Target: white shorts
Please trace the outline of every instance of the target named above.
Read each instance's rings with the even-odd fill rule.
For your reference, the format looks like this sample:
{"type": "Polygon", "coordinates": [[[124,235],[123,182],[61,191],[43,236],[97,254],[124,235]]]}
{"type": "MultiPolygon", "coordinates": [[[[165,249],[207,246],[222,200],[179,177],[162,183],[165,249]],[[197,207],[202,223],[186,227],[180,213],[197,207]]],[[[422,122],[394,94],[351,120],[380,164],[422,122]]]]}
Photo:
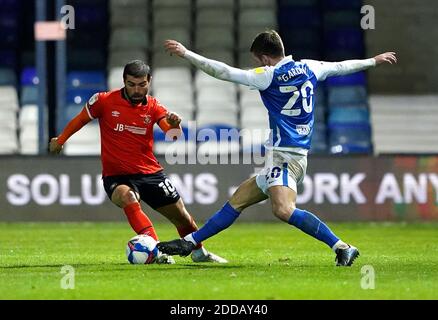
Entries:
{"type": "Polygon", "coordinates": [[[285,186],[297,192],[297,185],[302,182],[306,173],[307,165],[307,156],[291,152],[271,150],[272,151],[267,151],[265,167],[256,177],[256,182],[258,186],[264,193],[268,195],[268,189],[274,186],[285,186]]]}

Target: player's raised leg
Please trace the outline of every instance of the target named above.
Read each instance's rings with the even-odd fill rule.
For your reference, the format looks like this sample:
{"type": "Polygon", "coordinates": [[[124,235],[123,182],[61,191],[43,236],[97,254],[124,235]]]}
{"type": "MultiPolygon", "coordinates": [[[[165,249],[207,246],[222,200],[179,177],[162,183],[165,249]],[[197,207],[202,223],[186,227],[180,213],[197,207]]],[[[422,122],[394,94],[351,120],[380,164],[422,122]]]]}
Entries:
{"type": "MultiPolygon", "coordinates": [[[[187,236],[189,234],[198,230],[196,223],[193,218],[187,210],[181,198],[176,203],[167,205],[156,209],[159,212],[175,225],[180,236],[183,237],[187,236]]],[[[206,262],[227,263],[228,261],[221,257],[206,250],[200,241],[193,249],[192,254],[192,260],[195,262],[206,262]]]]}
{"type": "Polygon", "coordinates": [[[151,221],[143,211],[139,202],[139,195],[130,187],[126,185],[120,185],[115,188],[113,193],[111,196],[111,200],[114,204],[123,209],[128,220],[133,230],[138,234],[148,234],[156,240],[158,240],[158,237],[151,221]]]}
{"type": "Polygon", "coordinates": [[[181,239],[179,239],[167,242],[161,242],[158,246],[159,249],[167,254],[185,256],[189,255],[190,253],[197,244],[211,237],[232,225],[244,209],[254,204],[267,199],[267,197],[257,186],[255,178],[251,178],[243,183],[236,191],[228,202],[206,222],[204,226],[197,231],[190,234],[181,239]]]}
{"type": "Polygon", "coordinates": [[[272,205],[272,212],[276,217],[285,222],[296,227],[307,234],[327,244],[336,254],[336,261],[338,266],[350,266],[359,254],[358,250],[342,241],[333,233],[329,227],[316,216],[310,212],[296,208],[296,201],[297,193],[293,190],[286,186],[273,186],[268,189],[272,205]]]}

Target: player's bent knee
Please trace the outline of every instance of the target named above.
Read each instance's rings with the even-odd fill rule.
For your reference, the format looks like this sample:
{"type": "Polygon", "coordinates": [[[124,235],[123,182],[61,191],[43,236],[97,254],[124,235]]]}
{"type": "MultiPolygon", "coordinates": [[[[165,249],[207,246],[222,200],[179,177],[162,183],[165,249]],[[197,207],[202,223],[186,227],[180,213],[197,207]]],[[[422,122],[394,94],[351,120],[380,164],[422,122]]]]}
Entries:
{"type": "Polygon", "coordinates": [[[279,219],[283,221],[288,222],[293,213],[294,209],[295,211],[295,206],[291,205],[273,205],[272,211],[275,216],[279,219]]]}
{"type": "Polygon", "coordinates": [[[126,186],[120,186],[115,189],[115,190],[112,197],[112,202],[118,206],[122,208],[123,208],[130,204],[138,202],[138,197],[136,193],[130,188],[126,186]]]}

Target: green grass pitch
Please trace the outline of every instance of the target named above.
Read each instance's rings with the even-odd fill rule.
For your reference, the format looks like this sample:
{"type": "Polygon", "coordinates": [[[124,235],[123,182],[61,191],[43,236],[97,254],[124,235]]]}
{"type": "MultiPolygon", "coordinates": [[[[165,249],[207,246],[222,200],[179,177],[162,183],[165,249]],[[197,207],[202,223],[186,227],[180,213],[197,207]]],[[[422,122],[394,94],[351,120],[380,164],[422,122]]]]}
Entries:
{"type": "MultiPolygon", "coordinates": [[[[377,224],[369,223],[347,224],[329,224],[336,233],[359,248],[361,255],[351,268],[339,268],[334,266],[334,254],[323,244],[287,225],[280,223],[253,224],[239,223],[206,242],[206,248],[228,259],[230,263],[226,265],[192,263],[191,259],[176,257],[177,265],[130,265],[125,256],[125,247],[127,240],[134,235],[127,223],[38,223],[8,224],[2,223],[0,229],[0,299],[242,299],[438,299],[438,224],[377,224]],[[75,270],[74,290],[61,289],[61,267],[71,265],[75,270]],[[375,272],[375,288],[364,290],[360,283],[370,283],[363,279],[362,266],[372,266],[375,272]]],[[[176,237],[176,232],[171,224],[157,224],[156,228],[162,240],[168,240],[176,237]]]]}

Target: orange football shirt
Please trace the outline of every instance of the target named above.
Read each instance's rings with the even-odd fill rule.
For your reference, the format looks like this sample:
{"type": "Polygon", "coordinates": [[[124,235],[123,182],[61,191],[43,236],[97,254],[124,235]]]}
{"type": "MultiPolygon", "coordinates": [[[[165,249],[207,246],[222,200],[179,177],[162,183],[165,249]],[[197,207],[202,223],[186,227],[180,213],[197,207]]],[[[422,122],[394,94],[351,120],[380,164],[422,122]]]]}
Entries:
{"type": "Polygon", "coordinates": [[[90,117],[99,121],[101,140],[101,158],[104,177],[118,175],[143,174],[150,174],[158,172],[163,169],[153,153],[153,126],[165,117],[168,111],[164,106],[159,103],[157,99],[148,95],[139,105],[133,105],[125,96],[124,88],[115,91],[98,93],[91,97],[86,106],[88,112],[90,117]]]}

